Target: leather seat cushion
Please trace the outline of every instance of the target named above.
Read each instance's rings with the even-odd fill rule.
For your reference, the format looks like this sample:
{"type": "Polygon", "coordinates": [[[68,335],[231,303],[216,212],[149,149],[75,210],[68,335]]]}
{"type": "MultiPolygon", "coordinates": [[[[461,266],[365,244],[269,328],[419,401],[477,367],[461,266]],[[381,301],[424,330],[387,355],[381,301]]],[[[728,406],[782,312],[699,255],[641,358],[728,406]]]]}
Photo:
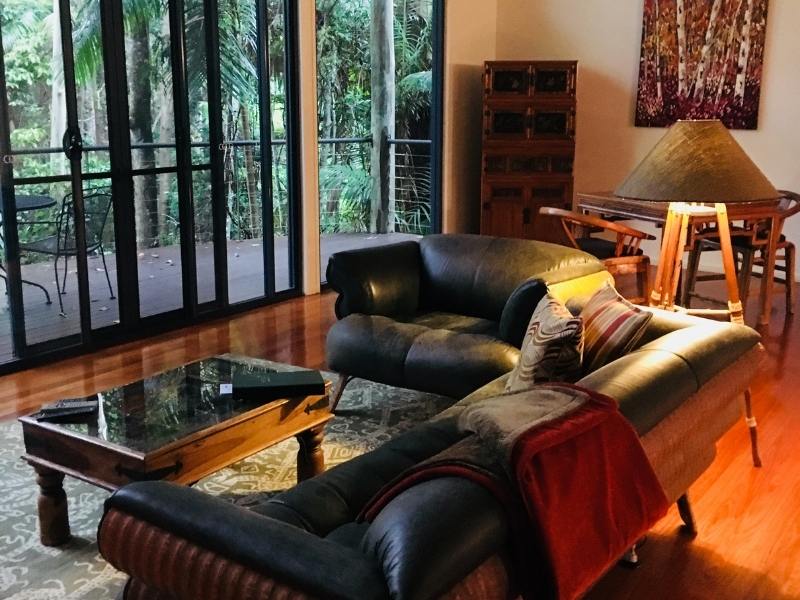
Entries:
{"type": "Polygon", "coordinates": [[[438,325],[449,325],[456,330],[431,328],[414,322],[401,322],[382,316],[353,314],[334,324],[329,332],[327,340],[327,358],[330,368],[338,372],[397,386],[460,398],[515,367],[519,354],[518,349],[490,335],[461,331],[480,331],[495,332],[497,324],[486,320],[439,313],[430,313],[421,318],[422,322],[438,325]]]}
{"type": "MultiPolygon", "coordinates": [[[[315,477],[307,480],[280,494],[248,508],[258,513],[290,523],[317,535],[347,538],[351,542],[355,542],[361,532],[338,530],[347,524],[353,522],[366,504],[378,491],[410,467],[446,449],[463,437],[453,419],[441,419],[423,423],[368,452],[338,465],[315,477]]],[[[381,440],[373,440],[377,445],[381,440]]]]}
{"type": "MultiPolygon", "coordinates": [[[[576,242],[582,251],[586,252],[602,260],[615,257],[616,242],[600,238],[587,237],[589,238],[577,238],[576,242]]],[[[644,253],[640,247],[635,255],[641,255],[644,253]]]]}
{"type": "Polygon", "coordinates": [[[482,318],[437,311],[430,311],[418,315],[411,320],[412,323],[434,329],[439,329],[452,331],[460,333],[466,333],[487,335],[495,337],[499,337],[498,333],[499,327],[497,322],[482,318]]]}

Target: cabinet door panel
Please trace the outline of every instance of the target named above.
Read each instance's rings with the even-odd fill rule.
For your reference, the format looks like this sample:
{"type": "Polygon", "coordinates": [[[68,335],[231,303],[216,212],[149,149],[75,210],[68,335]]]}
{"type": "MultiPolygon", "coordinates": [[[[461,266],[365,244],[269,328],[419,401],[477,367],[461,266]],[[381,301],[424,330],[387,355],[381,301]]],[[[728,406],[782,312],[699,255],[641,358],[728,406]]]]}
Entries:
{"type": "Polygon", "coordinates": [[[514,97],[529,96],[531,85],[530,65],[517,63],[487,63],[485,71],[485,93],[492,96],[514,97]]]}
{"type": "Polygon", "coordinates": [[[527,104],[494,104],[486,107],[484,115],[484,136],[486,140],[492,140],[521,141],[529,138],[529,122],[530,110],[527,104]]]}
{"type": "Polygon", "coordinates": [[[519,238],[524,237],[525,229],[523,214],[526,209],[525,200],[525,189],[522,184],[489,183],[484,186],[481,223],[481,233],[487,235],[519,238]]]}

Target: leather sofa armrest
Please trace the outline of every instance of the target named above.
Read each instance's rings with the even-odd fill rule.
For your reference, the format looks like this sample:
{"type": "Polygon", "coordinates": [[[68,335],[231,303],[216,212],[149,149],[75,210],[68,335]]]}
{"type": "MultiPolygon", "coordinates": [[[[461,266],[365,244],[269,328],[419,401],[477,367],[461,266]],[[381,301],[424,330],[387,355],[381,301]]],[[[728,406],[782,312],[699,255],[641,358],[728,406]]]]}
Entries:
{"type": "Polygon", "coordinates": [[[489,558],[504,551],[509,541],[508,520],[504,509],[488,490],[476,483],[460,477],[442,477],[419,483],[401,493],[385,506],[371,524],[362,541],[363,550],[380,562],[391,597],[409,600],[420,600],[439,597],[465,578],[489,558]]]}
{"type": "Polygon", "coordinates": [[[416,314],[419,304],[421,267],[420,249],[418,242],[403,242],[384,246],[339,252],[330,257],[326,273],[327,282],[339,295],[335,306],[336,316],[340,319],[354,313],[390,316],[416,314]]]}
{"type": "Polygon", "coordinates": [[[547,292],[547,285],[542,279],[529,279],[518,286],[509,297],[502,311],[499,327],[499,336],[503,340],[517,348],[521,347],[530,319],[537,305],[547,292]]]}
{"type": "Polygon", "coordinates": [[[218,585],[227,585],[223,567],[228,566],[260,584],[269,583],[312,597],[351,599],[382,599],[387,597],[386,585],[377,562],[360,552],[314,535],[294,526],[253,512],[189,488],[166,482],[140,482],[123,487],[106,501],[105,512],[98,529],[98,543],[101,553],[111,564],[145,585],[171,595],[177,599],[198,597],[188,577],[199,577],[204,580],[215,580],[209,570],[220,572],[218,585]],[[185,553],[184,560],[178,560],[174,553],[185,553]],[[197,561],[198,553],[206,558],[197,561]]]}

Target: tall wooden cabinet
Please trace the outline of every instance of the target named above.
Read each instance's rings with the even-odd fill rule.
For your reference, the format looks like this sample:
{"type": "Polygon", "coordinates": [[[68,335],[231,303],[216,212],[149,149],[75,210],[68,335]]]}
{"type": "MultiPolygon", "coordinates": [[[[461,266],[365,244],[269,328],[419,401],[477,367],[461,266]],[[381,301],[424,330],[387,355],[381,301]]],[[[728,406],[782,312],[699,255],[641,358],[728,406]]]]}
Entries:
{"type": "Polygon", "coordinates": [[[484,84],[481,211],[481,234],[507,237],[548,239],[543,225],[537,217],[541,206],[571,207],[573,191],[573,170],[575,143],[576,90],[577,61],[502,61],[485,63],[484,84]]]}

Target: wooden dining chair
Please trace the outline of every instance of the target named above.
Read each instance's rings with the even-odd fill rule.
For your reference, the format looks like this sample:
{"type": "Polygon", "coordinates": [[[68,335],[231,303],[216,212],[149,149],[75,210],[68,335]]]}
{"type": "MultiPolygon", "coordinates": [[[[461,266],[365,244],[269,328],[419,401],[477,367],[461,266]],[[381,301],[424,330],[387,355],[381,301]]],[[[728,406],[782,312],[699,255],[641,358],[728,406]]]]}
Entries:
{"type": "MultiPolygon", "coordinates": [[[[739,292],[743,303],[748,299],[752,277],[762,278],[767,258],[767,249],[769,238],[769,222],[744,223],[741,227],[732,228],[732,240],[738,275],[739,292]]],[[[776,274],[783,273],[781,277],[774,277],[773,283],[762,281],[762,285],[779,284],[785,287],[786,315],[794,315],[795,295],[794,275],[796,264],[796,246],[781,233],[786,219],[800,212],[800,194],[782,190],[783,197],[779,204],[777,213],[779,237],[774,261],[776,274]]],[[[699,298],[712,301],[719,301],[696,292],[696,282],[722,279],[723,276],[713,273],[699,274],[699,264],[702,253],[706,251],[720,251],[719,239],[715,231],[711,230],[700,234],[690,253],[686,273],[686,283],[683,298],[683,305],[689,308],[692,298],[699,298]]]]}
{"type": "Polygon", "coordinates": [[[649,258],[640,247],[642,240],[655,240],[654,236],[617,222],[610,221],[594,216],[553,207],[541,207],[539,214],[559,220],[570,246],[584,251],[602,260],[607,270],[613,275],[635,274],[637,282],[637,296],[628,299],[633,302],[642,304],[647,303],[650,291],[649,286],[649,258]],[[591,236],[591,232],[609,232],[615,234],[614,240],[591,236]]]}

